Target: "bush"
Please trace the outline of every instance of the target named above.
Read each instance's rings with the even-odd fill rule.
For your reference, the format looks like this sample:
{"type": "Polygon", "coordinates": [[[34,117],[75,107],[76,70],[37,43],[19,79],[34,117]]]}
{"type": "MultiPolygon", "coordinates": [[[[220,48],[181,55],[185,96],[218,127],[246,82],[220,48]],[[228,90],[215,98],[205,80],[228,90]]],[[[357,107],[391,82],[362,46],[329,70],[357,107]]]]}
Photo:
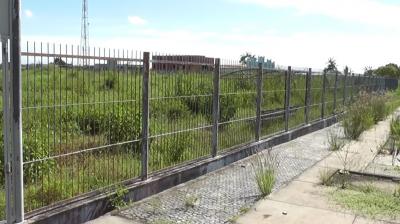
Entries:
{"type": "Polygon", "coordinates": [[[221,122],[225,122],[229,121],[235,117],[237,111],[240,106],[240,104],[238,98],[237,99],[235,95],[224,95],[220,96],[220,112],[219,121],[221,122]]]}
{"type": "Polygon", "coordinates": [[[344,133],[346,138],[354,140],[358,139],[362,132],[368,129],[373,126],[374,120],[373,113],[369,105],[367,97],[365,95],[360,97],[360,99],[349,106],[346,111],[346,114],[344,115],[342,125],[344,129],[344,133]]]}
{"type": "Polygon", "coordinates": [[[152,104],[150,108],[150,113],[151,111],[152,116],[156,117],[161,116],[165,116],[169,119],[171,120],[175,120],[189,116],[190,112],[188,106],[180,100],[164,100],[162,101],[157,101],[152,104]]]}
{"type": "Polygon", "coordinates": [[[116,80],[115,75],[111,75],[106,78],[102,87],[105,90],[110,90],[114,89],[116,84],[116,80]]]}
{"type": "Polygon", "coordinates": [[[160,137],[156,139],[150,144],[151,150],[149,150],[153,153],[152,157],[161,159],[158,161],[154,161],[157,163],[156,166],[160,166],[163,168],[185,161],[186,159],[185,153],[190,150],[192,146],[191,142],[193,137],[190,133],[186,132],[182,133],[171,135],[160,137]]]}
{"type": "Polygon", "coordinates": [[[104,125],[105,117],[104,112],[100,111],[102,110],[86,108],[85,110],[80,110],[76,112],[68,113],[64,115],[63,120],[66,121],[70,119],[74,120],[77,124],[81,132],[88,135],[96,135],[100,134],[104,132],[104,125]]]}
{"type": "MultiPolygon", "coordinates": [[[[141,138],[141,118],[140,113],[135,113],[131,108],[125,107],[120,106],[120,107],[115,108],[113,112],[107,113],[105,119],[105,125],[107,125],[107,131],[104,133],[108,143],[112,144],[130,141],[136,140],[141,138]]],[[[124,144],[122,147],[129,148],[133,147],[132,151],[140,151],[140,146],[136,144],[132,145],[133,144],[124,144]]]]}
{"type": "MultiPolygon", "coordinates": [[[[23,152],[24,162],[29,161],[33,161],[43,159],[50,155],[50,151],[49,146],[47,140],[47,133],[42,132],[38,128],[40,125],[36,122],[27,126],[28,128],[24,130],[23,135],[23,152]]],[[[48,174],[55,165],[55,160],[44,160],[40,161],[26,164],[23,167],[24,178],[24,182],[30,183],[42,177],[46,174],[48,174]]],[[[3,124],[0,128],[1,133],[0,138],[0,180],[3,184],[5,180],[4,171],[4,139],[3,124]]],[[[2,112],[1,114],[1,118],[2,120],[2,112]]]]}
{"type": "MultiPolygon", "coordinates": [[[[210,122],[212,119],[212,95],[213,89],[211,83],[201,82],[195,84],[190,82],[182,77],[184,76],[179,76],[177,80],[176,93],[174,93],[178,96],[186,96],[183,100],[183,102],[192,113],[205,115],[210,122]]],[[[226,95],[220,94],[220,122],[226,122],[234,118],[239,107],[242,107],[241,102],[237,95],[226,95]]]]}
{"type": "MultiPolygon", "coordinates": [[[[39,131],[31,130],[28,132],[24,133],[23,140],[23,153],[24,161],[33,161],[43,159],[50,155],[50,149],[47,140],[47,133],[43,133],[39,131]]],[[[45,159],[47,160],[32,162],[33,163],[24,164],[23,168],[24,174],[24,182],[33,182],[49,173],[55,166],[55,161],[51,159],[45,159]]]]}
{"type": "Polygon", "coordinates": [[[362,132],[368,129],[378,122],[384,119],[388,112],[386,105],[387,97],[374,94],[361,93],[358,98],[356,102],[347,107],[347,111],[343,118],[343,124],[344,132],[346,137],[353,140],[358,139],[362,132]]]}
{"type": "Polygon", "coordinates": [[[399,141],[400,139],[400,118],[398,115],[397,117],[391,120],[390,129],[390,134],[393,139],[397,141],[399,141]]]}
{"type": "Polygon", "coordinates": [[[70,181],[65,181],[54,179],[49,180],[45,179],[40,185],[31,185],[27,191],[29,192],[26,196],[26,204],[33,205],[49,205],[55,202],[72,197],[71,192],[72,185],[70,181]]]}
{"type": "Polygon", "coordinates": [[[388,111],[389,111],[386,105],[387,99],[387,97],[381,95],[371,94],[369,104],[372,110],[372,113],[374,120],[375,125],[377,122],[384,120],[387,115],[388,115],[388,111]]]}

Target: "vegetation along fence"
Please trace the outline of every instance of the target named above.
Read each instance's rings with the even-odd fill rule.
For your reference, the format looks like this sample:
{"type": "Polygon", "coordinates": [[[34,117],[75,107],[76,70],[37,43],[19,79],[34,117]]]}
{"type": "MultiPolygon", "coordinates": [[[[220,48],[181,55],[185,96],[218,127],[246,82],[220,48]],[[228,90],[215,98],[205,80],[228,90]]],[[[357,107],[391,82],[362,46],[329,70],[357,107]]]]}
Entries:
{"type": "MultiPolygon", "coordinates": [[[[22,70],[23,168],[25,211],[28,212],[88,193],[110,187],[128,180],[146,179],[149,174],[197,160],[212,157],[247,143],[254,142],[337,113],[342,106],[353,100],[359,91],[384,91],[387,87],[397,88],[397,81],[374,77],[368,77],[334,71],[314,71],[310,69],[296,69],[289,67],[284,69],[266,70],[262,68],[250,68],[236,61],[223,60],[196,56],[163,55],[129,51],[92,48],[89,55],[82,56],[82,49],[74,46],[28,43],[22,49],[22,70]]],[[[3,188],[0,204],[5,211],[4,192],[3,188]]],[[[4,168],[4,160],[2,156],[0,169],[4,168]]],[[[1,177],[4,184],[4,171],[0,170],[1,177]]]]}

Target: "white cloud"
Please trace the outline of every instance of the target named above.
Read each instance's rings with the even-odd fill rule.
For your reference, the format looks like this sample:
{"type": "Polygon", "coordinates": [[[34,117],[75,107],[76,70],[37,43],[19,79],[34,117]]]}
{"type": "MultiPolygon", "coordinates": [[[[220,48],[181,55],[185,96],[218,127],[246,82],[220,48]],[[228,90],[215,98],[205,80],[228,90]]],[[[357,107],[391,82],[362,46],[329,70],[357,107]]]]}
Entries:
{"type": "MultiPolygon", "coordinates": [[[[199,32],[184,30],[169,30],[139,29],[127,36],[115,38],[91,38],[91,45],[97,47],[108,47],[118,49],[131,49],[141,51],[177,54],[196,54],[238,60],[241,54],[248,51],[258,55],[263,55],[274,60],[280,65],[290,65],[294,67],[301,67],[317,69],[323,69],[329,57],[335,57],[340,67],[348,66],[357,72],[362,72],[366,66],[376,67],[391,62],[400,63],[398,55],[400,51],[400,45],[397,44],[399,36],[395,34],[379,34],[369,35],[341,32],[306,32],[283,35],[267,31],[260,34],[251,34],[243,32],[225,32],[217,33],[199,32]]],[[[66,37],[24,36],[24,40],[34,40],[53,43],[79,43],[79,38],[66,37]]]]}
{"type": "Polygon", "coordinates": [[[130,24],[131,22],[131,24],[140,26],[145,25],[148,23],[146,20],[138,16],[128,16],[128,20],[130,24]]]}
{"type": "Polygon", "coordinates": [[[27,18],[31,18],[33,16],[33,12],[31,10],[27,9],[28,10],[24,10],[24,13],[27,18]]]}
{"type": "Polygon", "coordinates": [[[398,27],[398,21],[400,21],[400,4],[390,4],[375,0],[300,0],[237,0],[240,2],[260,5],[269,8],[290,8],[295,10],[298,14],[302,15],[309,14],[326,16],[348,22],[356,22],[368,25],[374,25],[386,27],[398,27]]]}

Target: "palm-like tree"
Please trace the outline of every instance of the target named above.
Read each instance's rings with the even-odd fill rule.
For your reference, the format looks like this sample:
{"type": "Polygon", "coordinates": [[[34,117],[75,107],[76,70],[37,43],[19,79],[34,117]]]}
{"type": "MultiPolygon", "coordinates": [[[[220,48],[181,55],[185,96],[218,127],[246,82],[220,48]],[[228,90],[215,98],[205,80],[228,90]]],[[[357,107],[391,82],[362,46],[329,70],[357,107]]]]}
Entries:
{"type": "Polygon", "coordinates": [[[333,58],[329,58],[328,61],[327,66],[324,70],[325,72],[330,71],[337,71],[337,64],[335,59],[333,58]]]}
{"type": "Polygon", "coordinates": [[[255,58],[255,55],[250,54],[252,53],[247,52],[240,57],[240,61],[239,62],[243,65],[245,65],[248,59],[251,58],[255,58]]]}

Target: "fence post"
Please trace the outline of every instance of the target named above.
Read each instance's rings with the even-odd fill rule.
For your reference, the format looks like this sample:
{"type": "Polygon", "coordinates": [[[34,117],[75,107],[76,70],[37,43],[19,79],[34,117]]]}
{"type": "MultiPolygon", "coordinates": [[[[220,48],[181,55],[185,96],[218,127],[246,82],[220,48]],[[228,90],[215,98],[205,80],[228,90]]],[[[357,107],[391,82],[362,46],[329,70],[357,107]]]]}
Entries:
{"type": "Polygon", "coordinates": [[[148,175],[148,163],[149,153],[148,155],[149,147],[149,98],[150,86],[149,82],[150,76],[150,52],[143,52],[143,69],[142,92],[142,143],[141,160],[142,167],[142,171],[141,175],[143,180],[147,179],[148,175]]]}
{"type": "Polygon", "coordinates": [[[351,76],[351,99],[350,97],[351,100],[349,101],[353,102],[354,89],[354,85],[355,79],[354,73],[352,73],[351,76]]]}
{"type": "Polygon", "coordinates": [[[334,91],[334,96],[333,109],[334,113],[336,113],[335,110],[336,112],[337,100],[337,93],[338,81],[338,77],[339,73],[337,70],[335,76],[334,91]]]}
{"type": "Polygon", "coordinates": [[[263,65],[264,64],[260,63],[258,65],[257,83],[257,87],[256,110],[256,121],[255,136],[255,140],[258,141],[260,140],[261,132],[261,113],[262,97],[263,79],[263,65]]]}
{"type": "Polygon", "coordinates": [[[212,107],[213,113],[213,118],[212,137],[212,150],[211,154],[214,158],[217,154],[218,150],[218,128],[220,108],[219,95],[220,97],[220,59],[218,58],[216,59],[215,60],[213,82],[213,100],[212,98],[213,105],[213,109],[212,107]]]}
{"type": "Polygon", "coordinates": [[[343,95],[343,106],[347,105],[346,104],[346,97],[347,81],[348,71],[347,67],[344,71],[344,80],[343,95]]]}
{"type": "Polygon", "coordinates": [[[324,119],[325,115],[325,97],[326,91],[327,77],[327,73],[325,70],[323,73],[323,88],[321,100],[321,105],[322,103],[321,110],[321,119],[324,119]]]}
{"type": "Polygon", "coordinates": [[[24,220],[24,205],[23,182],[23,162],[22,139],[22,107],[21,68],[20,21],[20,0],[12,0],[9,10],[11,18],[10,55],[8,51],[8,37],[2,36],[3,80],[3,105],[4,149],[4,163],[6,199],[6,215],[7,223],[22,223],[24,220]],[[10,56],[10,67],[8,60],[8,53],[10,56]]]}
{"type": "Polygon", "coordinates": [[[306,75],[306,86],[305,103],[306,104],[305,111],[305,123],[308,124],[309,124],[310,111],[311,97],[311,80],[312,70],[313,69],[309,68],[308,73],[306,75]]]}
{"type": "Polygon", "coordinates": [[[285,123],[285,131],[288,131],[289,129],[289,125],[290,107],[290,102],[291,84],[291,72],[292,74],[291,66],[289,66],[287,71],[285,73],[285,100],[284,105],[285,113],[284,111],[285,123]]]}

